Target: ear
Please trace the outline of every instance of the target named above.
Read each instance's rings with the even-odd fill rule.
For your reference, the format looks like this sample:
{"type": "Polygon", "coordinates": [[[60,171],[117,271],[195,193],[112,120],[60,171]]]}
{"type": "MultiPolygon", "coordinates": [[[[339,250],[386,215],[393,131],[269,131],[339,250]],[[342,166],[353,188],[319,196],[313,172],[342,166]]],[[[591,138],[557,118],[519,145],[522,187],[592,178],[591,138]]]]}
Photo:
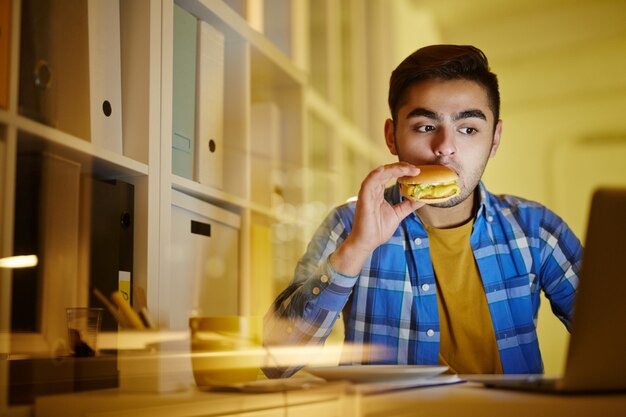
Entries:
{"type": "Polygon", "coordinates": [[[499,147],[502,130],[502,120],[498,120],[498,121],[495,128],[494,135],[491,147],[489,158],[493,158],[496,155],[498,147],[499,147]]]}
{"type": "Polygon", "coordinates": [[[386,119],[384,129],[386,144],[392,155],[398,155],[396,147],[394,123],[391,119],[386,119]]]}

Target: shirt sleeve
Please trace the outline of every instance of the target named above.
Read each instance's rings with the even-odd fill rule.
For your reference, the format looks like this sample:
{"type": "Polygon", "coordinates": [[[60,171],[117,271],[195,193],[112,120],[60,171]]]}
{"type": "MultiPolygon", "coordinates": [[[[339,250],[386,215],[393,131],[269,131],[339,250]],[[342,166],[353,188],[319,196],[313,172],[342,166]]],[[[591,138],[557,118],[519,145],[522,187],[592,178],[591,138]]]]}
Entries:
{"type": "Polygon", "coordinates": [[[552,310],[557,317],[562,321],[569,331],[573,313],[575,297],[579,281],[579,274],[581,269],[583,248],[579,240],[565,222],[559,217],[547,209],[547,213],[540,231],[540,238],[542,242],[540,280],[541,286],[547,298],[550,302],[552,310]]]}
{"type": "MultiPolygon", "coordinates": [[[[329,257],[347,236],[349,232],[342,220],[342,216],[353,214],[349,206],[341,206],[331,212],[317,230],[309,244],[304,255],[298,263],[293,281],[276,299],[264,319],[264,345],[268,348],[275,346],[287,346],[320,345],[324,343],[347,301],[358,276],[346,276],[334,270],[328,261],[329,257]]],[[[304,365],[292,365],[285,367],[272,367],[267,367],[262,369],[268,377],[286,377],[294,373],[304,365]]],[[[275,361],[281,363],[281,358],[273,357],[275,361]]]]}

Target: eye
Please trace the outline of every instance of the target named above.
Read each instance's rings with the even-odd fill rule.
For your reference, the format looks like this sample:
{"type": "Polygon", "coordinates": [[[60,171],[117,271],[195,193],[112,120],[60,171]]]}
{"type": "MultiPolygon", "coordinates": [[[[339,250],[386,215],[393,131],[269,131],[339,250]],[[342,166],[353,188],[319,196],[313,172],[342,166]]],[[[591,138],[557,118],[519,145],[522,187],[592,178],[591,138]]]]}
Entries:
{"type": "Polygon", "coordinates": [[[419,125],[414,128],[414,130],[418,132],[425,133],[430,132],[435,130],[435,126],[431,125],[419,125]]]}
{"type": "Polygon", "coordinates": [[[463,127],[459,129],[459,132],[465,135],[471,135],[476,133],[479,131],[475,128],[471,127],[463,127]]]}

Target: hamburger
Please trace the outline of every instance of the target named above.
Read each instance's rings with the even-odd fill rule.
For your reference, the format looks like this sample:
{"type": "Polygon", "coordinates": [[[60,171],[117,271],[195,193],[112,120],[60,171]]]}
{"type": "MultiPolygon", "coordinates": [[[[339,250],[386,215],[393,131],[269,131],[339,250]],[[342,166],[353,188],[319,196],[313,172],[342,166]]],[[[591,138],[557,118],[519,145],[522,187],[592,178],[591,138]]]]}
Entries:
{"type": "Polygon", "coordinates": [[[460,188],[457,182],[459,177],[454,171],[447,167],[442,165],[422,165],[417,167],[421,170],[417,176],[412,176],[402,177],[398,179],[401,194],[410,200],[423,202],[427,204],[434,204],[444,202],[460,193],[460,188]]]}

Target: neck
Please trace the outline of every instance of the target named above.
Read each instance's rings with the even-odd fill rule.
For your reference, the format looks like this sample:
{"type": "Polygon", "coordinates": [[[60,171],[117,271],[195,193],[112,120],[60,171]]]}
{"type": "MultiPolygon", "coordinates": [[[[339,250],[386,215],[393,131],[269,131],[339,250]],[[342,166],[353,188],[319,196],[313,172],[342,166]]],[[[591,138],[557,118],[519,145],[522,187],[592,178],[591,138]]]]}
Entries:
{"type": "Polygon", "coordinates": [[[433,227],[442,229],[449,228],[453,228],[464,224],[474,216],[474,203],[476,195],[477,195],[475,190],[471,195],[462,202],[454,207],[443,208],[425,205],[417,211],[418,214],[421,220],[426,224],[433,227]]]}

